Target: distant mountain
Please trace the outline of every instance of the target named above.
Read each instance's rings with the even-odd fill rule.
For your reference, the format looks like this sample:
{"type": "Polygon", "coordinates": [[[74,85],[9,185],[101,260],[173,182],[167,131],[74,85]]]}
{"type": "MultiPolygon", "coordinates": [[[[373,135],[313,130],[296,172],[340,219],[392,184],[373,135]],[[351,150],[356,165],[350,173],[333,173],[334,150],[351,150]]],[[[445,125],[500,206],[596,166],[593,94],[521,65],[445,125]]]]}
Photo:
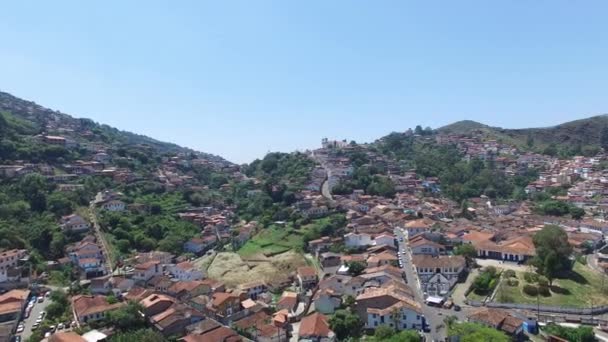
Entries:
{"type": "Polygon", "coordinates": [[[601,131],[608,126],[608,115],[599,115],[588,118],[564,123],[556,126],[540,128],[508,129],[493,127],[470,120],[460,121],[437,129],[437,132],[445,134],[476,134],[500,140],[521,147],[525,146],[530,136],[533,139],[535,147],[545,147],[551,144],[559,146],[572,146],[576,145],[589,146],[599,146],[601,131]]]}
{"type": "Polygon", "coordinates": [[[205,159],[219,163],[232,164],[221,157],[206,153],[200,152],[171,143],[161,141],[142,135],[120,130],[104,124],[100,124],[88,119],[76,118],[64,113],[46,108],[31,101],[24,100],[7,93],[0,91],[0,112],[8,122],[15,132],[24,135],[57,135],[65,137],[78,143],[104,145],[110,148],[116,148],[132,146],[142,146],[153,149],[160,153],[194,153],[205,159]]]}

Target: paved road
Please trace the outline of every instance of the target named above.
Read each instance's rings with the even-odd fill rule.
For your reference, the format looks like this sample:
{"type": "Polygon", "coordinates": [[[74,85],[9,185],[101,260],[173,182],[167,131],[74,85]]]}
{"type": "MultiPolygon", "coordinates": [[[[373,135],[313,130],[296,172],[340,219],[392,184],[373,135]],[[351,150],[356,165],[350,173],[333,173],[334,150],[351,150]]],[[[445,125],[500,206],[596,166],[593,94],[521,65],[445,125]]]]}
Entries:
{"type": "Polygon", "coordinates": [[[23,340],[27,340],[31,336],[32,332],[31,328],[35,322],[38,318],[39,314],[43,311],[45,311],[47,306],[51,303],[51,300],[45,297],[44,302],[40,303],[36,302],[28,318],[24,320],[25,329],[21,334],[23,340]]]}
{"type": "Polygon", "coordinates": [[[426,321],[426,323],[430,331],[424,335],[428,341],[444,341],[447,336],[447,331],[444,323],[443,322],[448,315],[460,314],[452,310],[446,310],[426,305],[424,301],[424,296],[421,289],[418,277],[411,262],[411,257],[409,249],[406,245],[408,240],[406,234],[396,228],[394,232],[399,241],[402,237],[404,242],[399,242],[399,249],[402,253],[403,269],[406,275],[406,280],[408,284],[414,292],[416,301],[421,303],[421,308],[426,321]]]}
{"type": "Polygon", "coordinates": [[[93,224],[95,234],[98,244],[100,244],[104,254],[105,262],[104,264],[106,269],[106,274],[112,274],[113,270],[112,260],[108,245],[99,225],[95,209],[95,205],[94,201],[91,201],[89,211],[90,209],[90,218],[93,224]]]}

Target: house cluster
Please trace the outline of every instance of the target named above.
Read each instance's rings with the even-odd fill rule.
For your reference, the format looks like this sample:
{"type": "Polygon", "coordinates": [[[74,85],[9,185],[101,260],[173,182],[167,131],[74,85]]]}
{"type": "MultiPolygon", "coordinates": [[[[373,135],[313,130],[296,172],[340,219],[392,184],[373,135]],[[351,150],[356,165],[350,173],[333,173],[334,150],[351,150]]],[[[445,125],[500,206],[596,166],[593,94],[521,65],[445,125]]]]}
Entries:
{"type": "Polygon", "coordinates": [[[490,139],[485,139],[483,132],[477,132],[475,131],[468,135],[450,134],[438,134],[435,139],[437,143],[442,144],[455,145],[464,156],[465,160],[470,160],[474,159],[487,160],[493,159],[501,155],[513,156],[517,154],[517,149],[512,146],[490,139]]]}
{"type": "MultiPolygon", "coordinates": [[[[184,244],[184,250],[189,253],[200,255],[220,242],[226,243],[233,237],[232,232],[237,229],[231,222],[234,215],[233,208],[228,208],[220,209],[213,207],[200,207],[198,208],[192,208],[179,214],[180,218],[198,225],[201,229],[200,235],[192,238],[184,244]]],[[[252,231],[242,227],[238,227],[241,228],[237,240],[243,243],[251,236],[252,231]]]]}
{"type": "Polygon", "coordinates": [[[19,249],[8,250],[0,251],[0,284],[7,283],[16,283],[27,282],[29,275],[29,269],[24,265],[28,259],[28,254],[27,250],[19,249]]]}

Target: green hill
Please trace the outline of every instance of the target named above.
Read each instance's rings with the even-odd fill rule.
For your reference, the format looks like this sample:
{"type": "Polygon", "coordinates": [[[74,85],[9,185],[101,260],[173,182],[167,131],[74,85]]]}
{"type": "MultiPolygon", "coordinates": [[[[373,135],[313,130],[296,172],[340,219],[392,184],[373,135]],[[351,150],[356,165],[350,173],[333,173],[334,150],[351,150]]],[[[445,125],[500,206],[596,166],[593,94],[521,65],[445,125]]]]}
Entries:
{"type": "Polygon", "coordinates": [[[488,126],[474,121],[467,120],[454,123],[437,129],[438,133],[446,134],[479,135],[491,138],[526,149],[529,136],[534,142],[533,148],[538,149],[545,148],[553,143],[559,148],[571,148],[577,146],[599,146],[601,133],[604,128],[608,127],[608,115],[599,115],[588,118],[564,123],[556,126],[539,128],[509,129],[488,126]]]}

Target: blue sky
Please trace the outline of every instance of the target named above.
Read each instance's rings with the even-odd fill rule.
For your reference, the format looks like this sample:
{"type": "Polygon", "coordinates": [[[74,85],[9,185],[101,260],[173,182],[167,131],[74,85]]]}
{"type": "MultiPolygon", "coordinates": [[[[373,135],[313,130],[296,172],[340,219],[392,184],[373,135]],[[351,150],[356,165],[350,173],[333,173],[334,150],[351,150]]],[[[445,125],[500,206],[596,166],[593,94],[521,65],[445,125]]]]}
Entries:
{"type": "Polygon", "coordinates": [[[222,156],[236,162],[248,162],[270,151],[290,151],[318,146],[322,137],[353,139],[360,142],[371,141],[392,131],[402,131],[417,124],[436,127],[466,118],[501,127],[545,126],[608,112],[608,1],[339,1],[94,1],[51,1],[12,1],[3,4],[0,13],[0,89],[64,112],[222,156]]]}

